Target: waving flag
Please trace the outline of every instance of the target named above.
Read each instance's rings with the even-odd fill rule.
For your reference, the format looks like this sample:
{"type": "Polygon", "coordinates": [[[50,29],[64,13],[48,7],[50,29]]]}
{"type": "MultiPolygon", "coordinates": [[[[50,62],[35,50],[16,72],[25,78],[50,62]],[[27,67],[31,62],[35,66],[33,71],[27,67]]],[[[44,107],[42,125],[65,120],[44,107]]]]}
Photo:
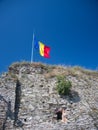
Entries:
{"type": "Polygon", "coordinates": [[[49,56],[50,51],[50,47],[47,46],[41,42],[36,40],[35,38],[34,40],[34,48],[39,50],[40,55],[46,58],[50,58],[50,54],[49,56]]]}
{"type": "Polygon", "coordinates": [[[46,58],[50,58],[49,54],[50,52],[50,47],[49,47],[45,45],[41,42],[39,42],[39,49],[40,55],[46,58]]]}

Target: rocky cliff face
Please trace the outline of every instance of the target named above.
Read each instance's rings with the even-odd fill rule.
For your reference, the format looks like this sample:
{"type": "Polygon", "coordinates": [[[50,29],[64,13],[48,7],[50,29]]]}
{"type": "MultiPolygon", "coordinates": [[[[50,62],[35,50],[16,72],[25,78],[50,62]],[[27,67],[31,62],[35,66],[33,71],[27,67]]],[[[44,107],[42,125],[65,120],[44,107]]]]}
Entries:
{"type": "Polygon", "coordinates": [[[74,67],[52,66],[46,65],[39,63],[13,63],[9,68],[8,72],[5,73],[1,75],[0,80],[0,130],[55,130],[98,130],[98,72],[95,72],[90,70],[86,70],[79,67],[74,67]],[[71,81],[72,85],[71,93],[68,95],[63,95],[63,96],[58,94],[56,88],[57,83],[57,79],[56,76],[58,75],[64,75],[67,79],[71,81]],[[58,109],[62,108],[66,106],[66,117],[68,121],[66,123],[61,121],[61,119],[57,118],[57,115],[55,111],[58,109]]]}

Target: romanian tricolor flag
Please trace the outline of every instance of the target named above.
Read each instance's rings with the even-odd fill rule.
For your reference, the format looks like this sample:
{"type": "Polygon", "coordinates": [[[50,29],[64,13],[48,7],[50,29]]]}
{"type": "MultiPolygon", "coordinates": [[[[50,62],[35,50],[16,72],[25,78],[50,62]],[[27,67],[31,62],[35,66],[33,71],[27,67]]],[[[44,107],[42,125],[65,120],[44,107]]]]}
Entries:
{"type": "Polygon", "coordinates": [[[35,38],[34,41],[34,47],[39,50],[40,55],[46,58],[50,58],[50,54],[49,56],[50,51],[50,47],[46,46],[46,45],[39,41],[37,42],[35,38]]]}

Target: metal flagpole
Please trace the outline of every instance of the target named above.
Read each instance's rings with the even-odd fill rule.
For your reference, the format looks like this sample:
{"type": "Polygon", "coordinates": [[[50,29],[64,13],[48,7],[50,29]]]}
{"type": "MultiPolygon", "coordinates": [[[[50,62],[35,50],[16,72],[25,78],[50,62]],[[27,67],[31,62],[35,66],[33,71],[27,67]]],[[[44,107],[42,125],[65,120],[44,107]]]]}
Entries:
{"type": "Polygon", "coordinates": [[[34,51],[34,32],[33,35],[32,45],[31,58],[31,63],[32,63],[34,59],[33,60],[34,56],[34,53],[33,55],[34,51]]]}

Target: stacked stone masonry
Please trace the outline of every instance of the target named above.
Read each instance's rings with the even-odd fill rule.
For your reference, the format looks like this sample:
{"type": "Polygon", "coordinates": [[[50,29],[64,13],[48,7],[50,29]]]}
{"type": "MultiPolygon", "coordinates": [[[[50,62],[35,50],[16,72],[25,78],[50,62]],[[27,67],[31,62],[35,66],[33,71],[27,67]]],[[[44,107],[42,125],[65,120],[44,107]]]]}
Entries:
{"type": "Polygon", "coordinates": [[[13,68],[13,66],[9,68],[9,72],[2,74],[0,78],[0,130],[98,130],[98,77],[94,76],[88,76],[85,74],[83,74],[83,78],[79,78],[78,76],[71,75],[67,75],[67,77],[72,83],[72,95],[70,96],[61,96],[57,93],[56,86],[57,80],[55,76],[54,77],[46,78],[44,74],[47,71],[43,69],[45,68],[31,66],[29,65],[20,66],[20,64],[15,68],[13,68]],[[65,123],[60,120],[57,120],[57,116],[54,111],[58,108],[63,108],[61,107],[66,107],[67,114],[66,118],[67,116],[68,121],[65,123]],[[14,74],[16,75],[18,79],[16,80],[13,79],[13,77],[8,74],[14,74]]]}

